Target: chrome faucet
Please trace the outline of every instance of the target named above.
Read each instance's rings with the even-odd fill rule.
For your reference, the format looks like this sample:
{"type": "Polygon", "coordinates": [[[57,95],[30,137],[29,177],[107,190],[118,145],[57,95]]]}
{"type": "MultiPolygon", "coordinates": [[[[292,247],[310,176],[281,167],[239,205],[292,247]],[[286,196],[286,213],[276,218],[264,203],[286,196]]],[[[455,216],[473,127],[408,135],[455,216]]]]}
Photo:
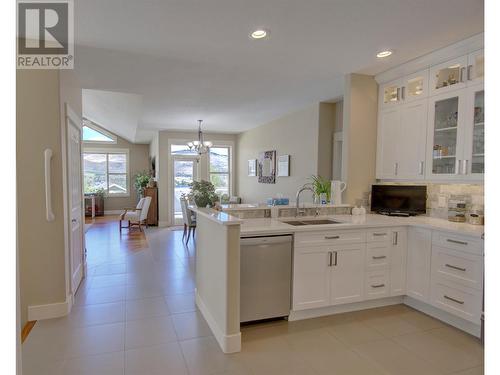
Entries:
{"type": "Polygon", "coordinates": [[[300,195],[303,191],[308,190],[312,192],[314,197],[315,192],[311,185],[310,184],[306,184],[299,188],[296,194],[296,215],[294,216],[299,216],[305,214],[305,209],[301,209],[299,208],[300,200],[300,195]]]}

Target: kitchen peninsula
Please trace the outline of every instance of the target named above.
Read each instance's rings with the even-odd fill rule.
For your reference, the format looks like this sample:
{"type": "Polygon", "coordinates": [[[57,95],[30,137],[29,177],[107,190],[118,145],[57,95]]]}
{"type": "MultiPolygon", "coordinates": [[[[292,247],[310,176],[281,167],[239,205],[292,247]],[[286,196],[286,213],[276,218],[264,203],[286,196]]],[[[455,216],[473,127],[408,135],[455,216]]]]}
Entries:
{"type": "Polygon", "coordinates": [[[293,234],[292,297],[289,320],[297,320],[388,305],[403,303],[476,336],[480,336],[482,313],[483,265],[483,227],[423,216],[401,218],[370,214],[361,216],[341,215],[299,217],[301,221],[316,220],[334,220],[335,224],[303,225],[286,224],[299,222],[293,217],[241,219],[224,212],[202,208],[195,209],[198,215],[198,227],[196,273],[196,302],[224,352],[228,353],[241,351],[240,316],[240,238],[293,234]]]}

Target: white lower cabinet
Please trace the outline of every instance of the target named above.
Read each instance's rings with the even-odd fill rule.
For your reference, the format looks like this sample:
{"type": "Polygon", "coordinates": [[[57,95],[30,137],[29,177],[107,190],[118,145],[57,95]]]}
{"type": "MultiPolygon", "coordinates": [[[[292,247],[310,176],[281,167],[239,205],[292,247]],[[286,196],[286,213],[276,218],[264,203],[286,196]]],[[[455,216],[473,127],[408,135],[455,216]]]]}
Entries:
{"type": "Polygon", "coordinates": [[[294,251],[293,284],[293,310],[300,310],[323,307],[330,305],[330,276],[331,268],[330,266],[331,254],[328,247],[312,247],[308,248],[296,247],[294,251]]]}
{"type": "Polygon", "coordinates": [[[416,228],[410,228],[408,232],[408,249],[407,272],[407,279],[406,294],[409,296],[424,302],[429,302],[430,274],[431,261],[432,243],[432,234],[431,230],[416,228]]]}
{"type": "Polygon", "coordinates": [[[390,250],[391,267],[390,268],[390,295],[393,296],[406,295],[406,281],[408,244],[407,233],[407,228],[401,227],[403,228],[395,228],[391,230],[392,236],[390,250]]]}
{"type": "Polygon", "coordinates": [[[333,259],[331,269],[330,304],[333,305],[348,303],[358,302],[363,300],[364,288],[364,276],[365,252],[366,244],[354,244],[332,249],[333,253],[333,259]]]}

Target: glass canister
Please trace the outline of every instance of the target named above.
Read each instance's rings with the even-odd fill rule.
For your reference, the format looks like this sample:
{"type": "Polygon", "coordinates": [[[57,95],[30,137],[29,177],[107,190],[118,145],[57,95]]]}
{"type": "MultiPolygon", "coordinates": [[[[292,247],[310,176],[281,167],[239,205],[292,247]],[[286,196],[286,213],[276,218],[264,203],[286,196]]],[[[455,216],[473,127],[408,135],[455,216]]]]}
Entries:
{"type": "Polygon", "coordinates": [[[451,196],[448,202],[448,220],[454,222],[465,222],[466,220],[467,206],[468,208],[469,201],[466,196],[451,196]]]}

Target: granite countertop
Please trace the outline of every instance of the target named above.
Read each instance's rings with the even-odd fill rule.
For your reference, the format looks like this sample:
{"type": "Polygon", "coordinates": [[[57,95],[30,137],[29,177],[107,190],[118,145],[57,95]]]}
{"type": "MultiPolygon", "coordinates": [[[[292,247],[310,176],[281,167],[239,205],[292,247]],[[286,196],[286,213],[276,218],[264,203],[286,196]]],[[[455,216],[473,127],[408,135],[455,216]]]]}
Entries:
{"type": "MultiPolygon", "coordinates": [[[[235,211],[255,210],[276,208],[281,209],[287,209],[296,208],[295,204],[271,206],[263,203],[248,203],[244,204],[222,204],[221,207],[222,211],[228,212],[235,211]]],[[[322,204],[304,203],[300,204],[300,208],[341,208],[352,207],[352,205],[346,204],[339,204],[341,205],[333,204],[322,204]]]]}
{"type": "Polygon", "coordinates": [[[310,225],[298,226],[287,224],[283,221],[306,219],[312,219],[311,217],[289,218],[271,219],[273,218],[243,219],[241,225],[241,236],[247,236],[277,234],[338,229],[355,229],[391,226],[413,226],[444,231],[456,234],[466,235],[476,237],[481,237],[484,232],[484,226],[474,225],[463,223],[456,223],[441,219],[424,216],[408,217],[391,217],[373,214],[369,214],[361,216],[343,215],[319,216],[314,218],[319,219],[331,219],[342,222],[341,224],[310,225]]]}

